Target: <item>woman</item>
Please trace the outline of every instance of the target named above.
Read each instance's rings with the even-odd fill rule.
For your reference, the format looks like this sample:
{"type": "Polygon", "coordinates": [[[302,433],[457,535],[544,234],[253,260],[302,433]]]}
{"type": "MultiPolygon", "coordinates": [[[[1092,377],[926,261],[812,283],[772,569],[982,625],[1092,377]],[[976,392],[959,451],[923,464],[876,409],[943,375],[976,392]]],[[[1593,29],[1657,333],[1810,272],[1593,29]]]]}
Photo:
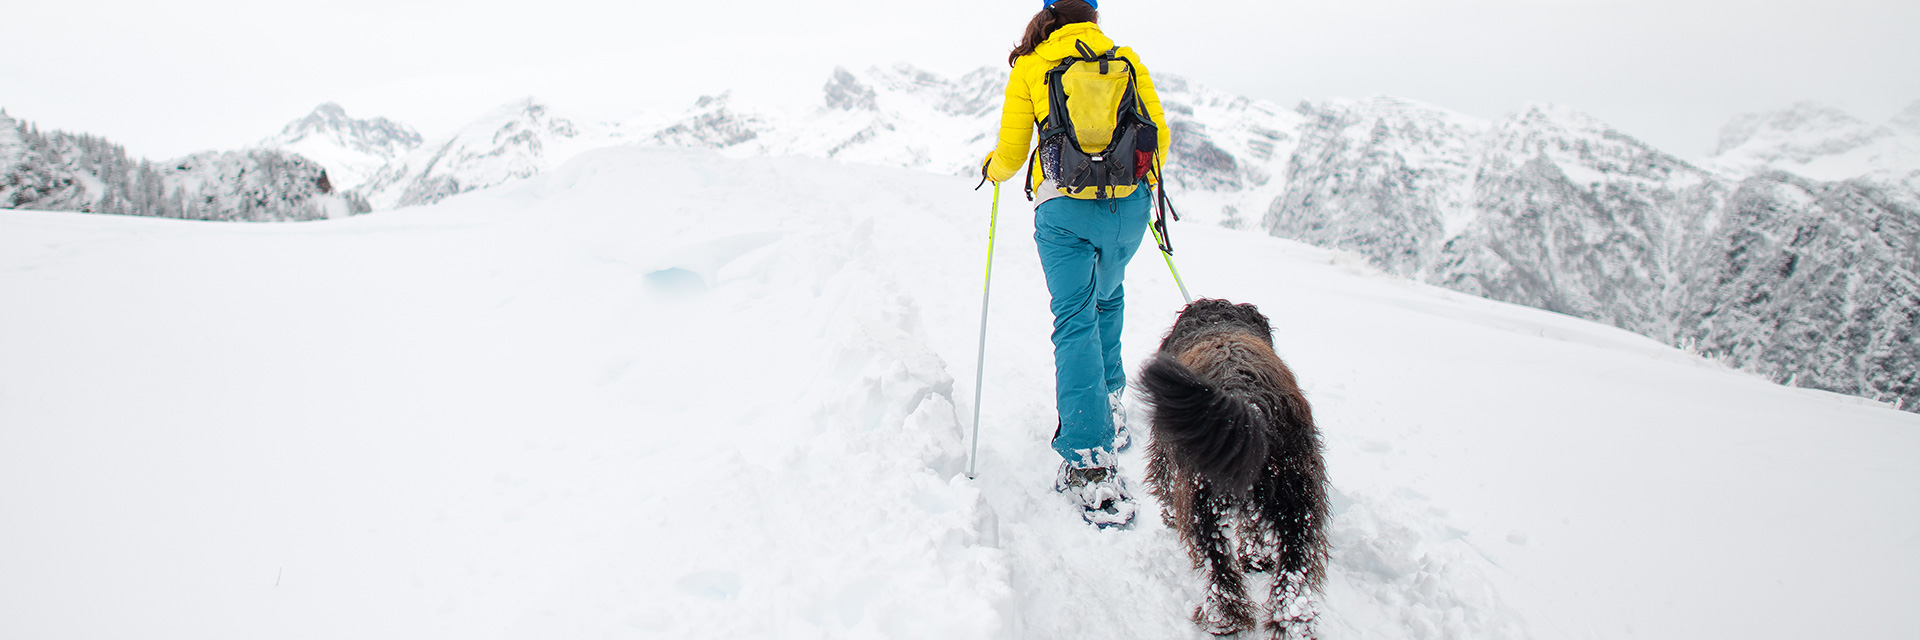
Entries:
{"type": "MultiPolygon", "coordinates": [[[[1160,178],[1154,170],[1129,195],[1087,199],[1066,196],[1047,170],[1031,170],[1028,186],[1037,197],[1035,235],[1053,310],[1058,426],[1052,445],[1063,459],[1055,488],[1077,499],[1087,521],[1102,527],[1129,523],[1136,508],[1118,471],[1113,451],[1128,444],[1120,406],[1126,383],[1120,348],[1125,268],[1143,240],[1150,216],[1152,184],[1160,178]]],[[[1027,162],[1033,131],[1049,115],[1047,73],[1068,57],[1085,56],[1081,49],[1103,53],[1116,46],[1097,26],[1097,0],[1043,0],[1043,9],[1033,18],[1009,59],[1012,70],[1006,92],[997,147],[983,165],[984,178],[998,182],[1012,179],[1027,162]]],[[[1133,66],[1140,105],[1158,129],[1152,167],[1162,166],[1171,134],[1149,76],[1132,50],[1122,47],[1116,52],[1133,66]]]]}

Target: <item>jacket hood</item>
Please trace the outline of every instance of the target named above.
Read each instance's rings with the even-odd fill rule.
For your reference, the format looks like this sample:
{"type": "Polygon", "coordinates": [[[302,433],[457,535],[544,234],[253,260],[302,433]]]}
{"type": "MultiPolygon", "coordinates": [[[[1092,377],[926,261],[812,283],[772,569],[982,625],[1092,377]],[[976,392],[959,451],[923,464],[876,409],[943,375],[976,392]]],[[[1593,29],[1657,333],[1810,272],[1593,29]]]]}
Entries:
{"type": "Polygon", "coordinates": [[[1082,22],[1065,25],[1056,30],[1048,39],[1035,48],[1035,55],[1045,59],[1056,60],[1078,55],[1075,45],[1076,41],[1084,42],[1097,54],[1115,46],[1113,41],[1102,33],[1097,24],[1090,22],[1082,22]]]}

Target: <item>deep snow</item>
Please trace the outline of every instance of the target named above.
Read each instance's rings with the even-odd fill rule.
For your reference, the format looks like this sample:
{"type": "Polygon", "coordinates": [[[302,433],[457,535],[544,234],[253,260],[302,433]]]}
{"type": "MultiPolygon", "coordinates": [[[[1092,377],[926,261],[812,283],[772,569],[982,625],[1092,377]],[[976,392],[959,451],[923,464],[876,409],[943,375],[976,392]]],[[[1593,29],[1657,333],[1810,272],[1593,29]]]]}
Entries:
{"type": "MultiPolygon", "coordinates": [[[[1133,531],[1092,530],[1052,491],[1050,327],[1025,202],[1003,196],[977,481],[963,478],[989,196],[961,178],[800,158],[734,159],[694,150],[616,148],[589,152],[546,175],[422,207],[325,222],[248,226],[30,211],[0,213],[0,637],[1202,638],[1185,618],[1201,589],[1151,502],[1133,531]]],[[[1175,224],[1176,260],[1194,293],[1260,304],[1317,411],[1335,492],[1334,559],[1322,626],[1324,638],[1904,638],[1920,631],[1920,416],[1862,400],[1777,386],[1614,328],[1381,276],[1357,257],[1245,232],[1175,224]]],[[[1158,256],[1144,252],[1129,270],[1127,357],[1140,363],[1178,310],[1180,297],[1158,256]]],[[[1145,465],[1136,448],[1122,466],[1135,479],[1145,465]]]]}

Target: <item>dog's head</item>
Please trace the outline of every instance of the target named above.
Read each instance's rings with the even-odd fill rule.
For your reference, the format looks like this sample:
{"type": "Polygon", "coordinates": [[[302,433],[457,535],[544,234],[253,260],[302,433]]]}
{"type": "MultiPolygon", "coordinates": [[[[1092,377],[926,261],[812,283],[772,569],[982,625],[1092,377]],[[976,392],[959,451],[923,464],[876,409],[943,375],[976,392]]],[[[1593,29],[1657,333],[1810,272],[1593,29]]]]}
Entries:
{"type": "Polygon", "coordinates": [[[1265,343],[1270,349],[1273,345],[1269,320],[1253,304],[1236,304],[1222,299],[1200,299],[1189,304],[1181,313],[1160,346],[1161,352],[1178,353],[1185,350],[1186,344],[1221,332],[1242,332],[1253,335],[1265,343]]]}

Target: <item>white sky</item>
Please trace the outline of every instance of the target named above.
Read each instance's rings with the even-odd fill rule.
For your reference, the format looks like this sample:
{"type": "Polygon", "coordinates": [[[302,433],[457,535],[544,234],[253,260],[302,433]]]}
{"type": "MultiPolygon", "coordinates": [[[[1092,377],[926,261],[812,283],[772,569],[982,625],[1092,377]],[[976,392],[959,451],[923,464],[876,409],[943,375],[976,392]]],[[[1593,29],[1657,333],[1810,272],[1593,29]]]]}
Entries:
{"type": "MultiPolygon", "coordinates": [[[[383,116],[406,122],[432,138],[500,103],[526,94],[544,98],[563,111],[589,117],[616,116],[640,109],[681,109],[701,94],[733,89],[739,98],[759,102],[812,100],[836,64],[856,69],[902,61],[950,75],[1004,62],[1006,52],[1039,4],[1038,0],[911,1],[854,0],[690,2],[354,0],[288,2],[280,0],[13,0],[1,13],[7,26],[0,38],[0,108],[45,127],[95,133],[125,144],[134,155],[163,158],[211,148],[236,148],[266,137],[323,101],[338,101],[355,117],[383,116]]],[[[1300,100],[1390,93],[1493,119],[1536,99],[1569,105],[1685,158],[1703,156],[1728,117],[1812,99],[1878,122],[1920,98],[1920,3],[1913,0],[1510,0],[1182,1],[1108,0],[1102,14],[1105,31],[1137,49],[1155,73],[1178,73],[1219,89],[1291,105],[1300,100]]]]}

